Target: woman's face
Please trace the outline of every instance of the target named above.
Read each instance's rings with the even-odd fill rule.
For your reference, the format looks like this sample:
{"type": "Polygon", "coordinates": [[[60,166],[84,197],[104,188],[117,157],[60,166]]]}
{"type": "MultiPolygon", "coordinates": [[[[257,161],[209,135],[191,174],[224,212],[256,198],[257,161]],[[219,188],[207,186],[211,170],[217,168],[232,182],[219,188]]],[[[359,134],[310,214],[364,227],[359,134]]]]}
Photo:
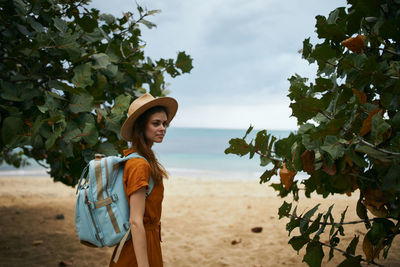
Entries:
{"type": "Polygon", "coordinates": [[[145,132],[145,136],[150,145],[151,145],[155,142],[156,143],[160,143],[162,142],[166,132],[167,124],[167,116],[165,112],[161,111],[155,113],[150,116],[146,125],[145,132]]]}

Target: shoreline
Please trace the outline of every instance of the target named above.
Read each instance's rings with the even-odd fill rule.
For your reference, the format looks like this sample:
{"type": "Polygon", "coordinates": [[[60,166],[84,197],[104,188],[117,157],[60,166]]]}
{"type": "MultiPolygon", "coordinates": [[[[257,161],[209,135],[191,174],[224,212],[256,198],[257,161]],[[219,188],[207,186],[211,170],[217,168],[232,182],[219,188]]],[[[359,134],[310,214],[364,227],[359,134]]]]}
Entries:
{"type": "MultiPolygon", "coordinates": [[[[302,261],[305,247],[297,254],[288,243],[290,238],[285,229],[287,219],[278,219],[278,209],[284,200],[291,203],[292,197],[280,199],[270,186],[253,181],[196,179],[181,177],[173,177],[164,181],[165,187],[162,221],[162,247],[165,266],[295,266],[308,266],[302,261]],[[262,233],[254,233],[250,230],[254,227],[262,227],[262,233]]],[[[49,177],[17,177],[0,177],[0,266],[57,266],[63,262],[70,266],[107,266],[114,248],[94,249],[81,245],[77,239],[74,223],[75,189],[54,181],[49,177]],[[56,219],[57,214],[63,214],[66,219],[60,220],[56,219]]],[[[318,197],[307,199],[300,195],[299,212],[312,208],[317,203],[321,203],[320,211],[325,211],[331,204],[335,203],[333,214],[336,220],[340,218],[340,213],[349,205],[346,221],[358,219],[355,213],[355,203],[359,197],[336,196],[325,199],[318,197]]],[[[362,240],[366,230],[359,225],[345,227],[345,236],[341,238],[340,248],[345,249],[355,234],[360,235],[360,241],[357,247],[357,253],[362,254],[362,240]]],[[[387,261],[377,260],[386,266],[400,266],[400,245],[399,238],[395,238],[387,261]]],[[[327,262],[329,251],[324,248],[325,257],[322,266],[336,266],[345,258],[337,252],[331,261],[327,262]]],[[[327,241],[327,236],[323,235],[320,240],[327,241]]],[[[291,236],[299,235],[294,231],[291,236]]]]}

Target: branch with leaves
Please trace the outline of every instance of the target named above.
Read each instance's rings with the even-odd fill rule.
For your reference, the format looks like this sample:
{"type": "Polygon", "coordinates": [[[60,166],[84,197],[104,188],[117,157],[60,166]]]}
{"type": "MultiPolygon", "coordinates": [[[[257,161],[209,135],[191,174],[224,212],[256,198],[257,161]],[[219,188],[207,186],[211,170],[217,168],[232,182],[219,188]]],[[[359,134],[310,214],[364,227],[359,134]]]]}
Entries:
{"type": "Polygon", "coordinates": [[[49,167],[49,174],[56,180],[72,186],[76,184],[85,165],[97,153],[108,155],[121,154],[127,143],[119,138],[119,131],[130,103],[134,98],[146,92],[148,87],[152,96],[164,96],[169,92],[164,77],[168,75],[175,77],[191,72],[192,67],[192,58],[184,52],[179,52],[176,58],[153,60],[145,56],[143,49],[145,44],[141,37],[140,24],[152,28],[156,26],[145,18],[156,13],[160,10],[147,10],[138,5],[135,13],[129,12],[118,18],[95,9],[87,9],[87,0],[59,1],[22,1],[2,1],[0,11],[0,67],[1,71],[0,92],[0,161],[19,167],[27,162],[25,158],[32,158],[44,166],[49,167]]]}
{"type": "MultiPolygon", "coordinates": [[[[296,209],[289,215],[290,221],[286,226],[289,233],[298,227],[301,235],[292,238],[289,242],[296,251],[307,244],[305,260],[310,266],[320,266],[323,256],[322,245],[331,247],[329,258],[333,257],[333,250],[338,250],[339,236],[344,235],[344,227],[357,223],[364,224],[367,232],[363,241],[364,257],[354,255],[359,237],[355,237],[345,252],[346,259],[340,266],[359,266],[362,260],[379,265],[374,262],[383,250],[383,258],[387,257],[394,237],[399,235],[400,199],[400,95],[398,79],[400,71],[399,56],[400,31],[398,31],[400,4],[393,1],[383,3],[352,1],[348,7],[340,7],[332,11],[328,17],[316,16],[316,32],[322,41],[314,45],[310,43],[310,37],[304,40],[301,55],[311,64],[317,63],[318,67],[316,78],[312,81],[297,74],[289,78],[290,85],[288,94],[292,116],[297,119],[298,129],[287,136],[278,140],[265,130],[252,134],[253,126],[249,128],[243,138],[231,139],[225,153],[243,156],[248,155],[251,160],[256,153],[260,159],[260,165],[267,168],[260,178],[261,183],[269,182],[273,176],[279,175],[280,182],[269,185],[283,198],[292,193],[294,201],[300,201],[300,184],[305,196],[310,198],[312,194],[318,194],[326,198],[331,195],[360,193],[356,208],[358,220],[343,222],[344,214],[340,223],[336,223],[330,213],[332,207],[325,213],[311,219],[318,206],[302,215],[296,215],[296,209]],[[329,244],[321,243],[318,238],[325,228],[330,226],[329,244]]],[[[289,204],[285,202],[284,208],[289,209],[289,204]]]]}

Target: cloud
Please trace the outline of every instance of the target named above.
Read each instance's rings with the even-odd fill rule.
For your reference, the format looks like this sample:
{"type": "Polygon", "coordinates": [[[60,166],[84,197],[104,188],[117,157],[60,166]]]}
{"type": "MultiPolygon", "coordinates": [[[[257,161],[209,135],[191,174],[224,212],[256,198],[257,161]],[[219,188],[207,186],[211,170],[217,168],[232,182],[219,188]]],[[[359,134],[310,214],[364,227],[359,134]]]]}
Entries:
{"type": "MultiPolygon", "coordinates": [[[[317,14],[328,15],[334,8],[345,5],[345,0],[320,1],[316,0],[299,1],[295,0],[280,1],[276,0],[216,0],[212,1],[196,0],[181,1],[177,0],[138,1],[149,9],[161,9],[162,13],[150,18],[159,27],[151,30],[142,27],[143,40],[147,43],[145,53],[152,58],[175,58],[177,51],[185,51],[192,56],[194,67],[191,74],[167,80],[170,84],[171,96],[178,98],[180,105],[180,115],[174,125],[190,127],[200,127],[247,128],[250,123],[258,124],[262,127],[271,127],[275,129],[296,129],[296,120],[290,116],[289,100],[286,96],[289,88],[288,78],[296,73],[311,78],[316,74],[316,66],[310,65],[296,52],[302,47],[302,40],[311,36],[315,43],[316,36],[314,32],[315,18],[317,14]]],[[[111,3],[104,0],[97,0],[91,3],[103,12],[119,15],[124,11],[137,9],[133,1],[115,0],[111,3]]]]}

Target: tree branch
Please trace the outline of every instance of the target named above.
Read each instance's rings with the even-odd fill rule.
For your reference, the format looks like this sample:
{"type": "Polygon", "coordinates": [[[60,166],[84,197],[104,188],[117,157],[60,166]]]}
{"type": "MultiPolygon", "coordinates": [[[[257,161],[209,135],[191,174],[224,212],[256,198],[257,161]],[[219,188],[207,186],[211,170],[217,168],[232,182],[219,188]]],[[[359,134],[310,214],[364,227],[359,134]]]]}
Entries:
{"type": "Polygon", "coordinates": [[[398,152],[394,152],[390,151],[380,148],[377,147],[361,138],[362,137],[359,137],[357,138],[359,142],[380,152],[393,156],[400,156],[400,153],[398,152]]]}
{"type": "MultiPolygon", "coordinates": [[[[318,241],[317,242],[323,246],[325,246],[338,251],[342,253],[347,256],[352,257],[356,257],[355,255],[348,253],[345,251],[336,247],[334,247],[325,243],[318,241]]],[[[360,261],[367,262],[370,264],[372,264],[377,266],[384,267],[384,265],[379,264],[372,261],[373,262],[368,262],[366,259],[360,258],[360,261]]]]}
{"type": "MultiPolygon", "coordinates": [[[[371,218],[373,219],[361,220],[351,221],[347,222],[337,223],[319,222],[320,225],[350,225],[355,224],[364,223],[368,221],[370,222],[375,220],[375,218],[371,218]]],[[[315,220],[308,219],[302,218],[304,217],[290,215],[286,215],[286,217],[290,218],[293,217],[297,219],[311,223],[315,222],[313,221],[315,220]]]]}
{"type": "Polygon", "coordinates": [[[263,157],[269,158],[270,159],[274,161],[278,161],[283,162],[283,160],[276,158],[275,157],[266,155],[257,150],[255,153],[263,157]]]}

